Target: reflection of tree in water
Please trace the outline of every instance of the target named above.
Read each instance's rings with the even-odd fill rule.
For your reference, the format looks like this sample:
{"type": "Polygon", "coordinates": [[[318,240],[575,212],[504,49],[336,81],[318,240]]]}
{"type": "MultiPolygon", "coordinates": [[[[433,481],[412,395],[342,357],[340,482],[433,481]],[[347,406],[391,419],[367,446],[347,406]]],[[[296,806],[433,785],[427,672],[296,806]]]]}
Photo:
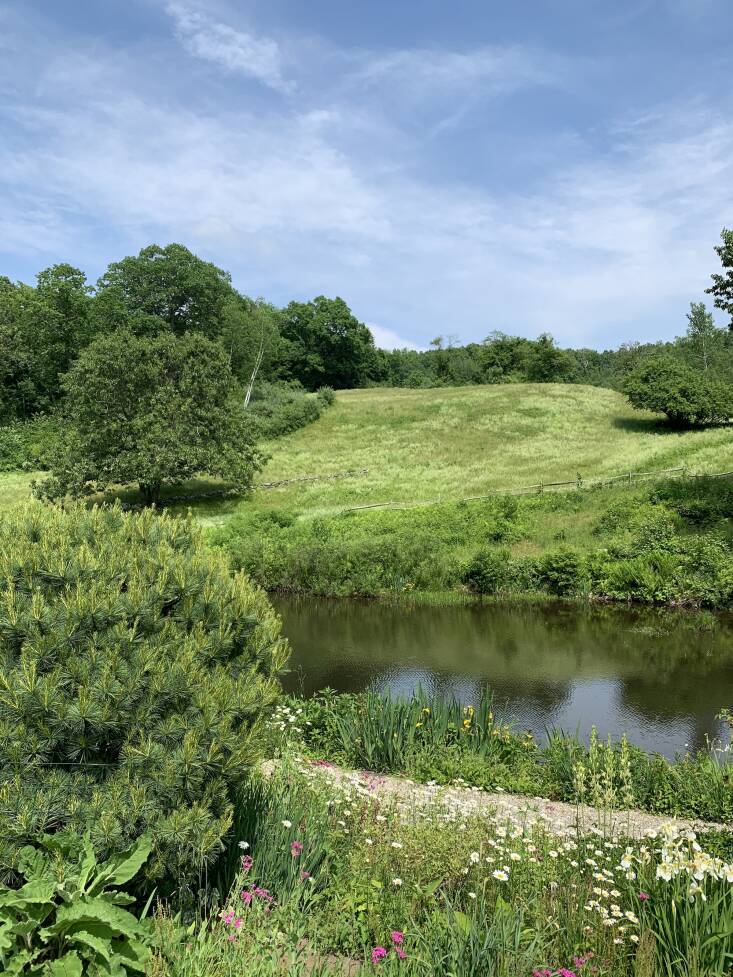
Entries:
{"type": "Polygon", "coordinates": [[[705,621],[693,615],[646,609],[599,606],[490,604],[466,607],[409,607],[381,603],[310,601],[277,601],[284,614],[285,630],[294,648],[293,671],[285,680],[286,689],[310,693],[328,685],[341,691],[357,691],[371,686],[408,694],[422,684],[425,691],[475,701],[482,683],[493,687],[497,713],[515,717],[521,726],[550,727],[561,714],[565,723],[574,721],[572,697],[581,685],[585,690],[586,717],[593,721],[593,702],[594,688],[618,683],[621,710],[633,719],[628,732],[658,729],[663,739],[669,731],[695,724],[695,740],[702,742],[705,732],[715,732],[714,716],[721,705],[733,702],[733,627],[724,617],[712,619],[712,631],[700,630],[705,621]]]}
{"type": "Polygon", "coordinates": [[[672,680],[662,684],[655,681],[653,670],[648,677],[637,677],[620,683],[619,694],[621,703],[626,711],[635,716],[640,727],[647,723],[669,725],[681,720],[691,727],[689,738],[690,749],[703,749],[708,739],[720,735],[721,725],[715,718],[722,707],[730,705],[730,693],[733,686],[733,667],[729,664],[703,676],[690,667],[678,669],[672,680]]]}

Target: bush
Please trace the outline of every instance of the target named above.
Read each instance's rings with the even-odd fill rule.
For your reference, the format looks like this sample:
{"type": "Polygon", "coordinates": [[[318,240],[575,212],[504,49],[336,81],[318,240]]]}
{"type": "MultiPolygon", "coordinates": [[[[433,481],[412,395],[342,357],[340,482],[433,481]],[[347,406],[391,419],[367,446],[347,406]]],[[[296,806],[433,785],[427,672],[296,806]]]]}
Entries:
{"type": "Polygon", "coordinates": [[[317,389],[317,397],[322,403],[324,407],[332,406],[335,401],[335,390],[330,386],[323,386],[317,389]]]}
{"type": "Polygon", "coordinates": [[[682,427],[728,422],[733,414],[733,396],[727,383],[712,378],[670,357],[648,357],[625,379],[624,390],[634,408],[666,414],[671,425],[682,427]]]}
{"type": "Polygon", "coordinates": [[[279,383],[263,383],[256,387],[248,408],[248,413],[254,424],[257,437],[262,440],[269,440],[282,436],[316,421],[327,404],[324,398],[305,392],[300,384],[279,383]]]}
{"type": "Polygon", "coordinates": [[[58,425],[54,419],[47,417],[40,417],[30,421],[20,422],[0,428],[0,472],[46,470],[49,465],[51,451],[59,436],[58,425]]]}
{"type": "Polygon", "coordinates": [[[462,573],[462,581],[472,593],[483,595],[495,594],[504,588],[509,578],[510,553],[505,550],[493,550],[485,549],[478,552],[465,567],[462,573]]]}
{"type": "Polygon", "coordinates": [[[543,557],[539,566],[539,580],[553,594],[557,596],[567,596],[580,592],[583,588],[585,576],[584,569],[584,562],[579,553],[569,549],[560,549],[543,557]]]}
{"type": "Polygon", "coordinates": [[[38,834],[66,828],[82,833],[87,830],[101,855],[119,851],[144,832],[152,835],[153,851],[145,874],[168,891],[189,892],[206,866],[217,860],[231,825],[232,813],[252,767],[261,757],[261,717],[278,696],[277,674],[288,656],[279,621],[266,598],[241,575],[230,576],[223,558],[205,548],[192,521],[151,514],[123,514],[118,508],[62,511],[32,503],[0,520],[0,824],[0,870],[15,867],[18,849],[38,834]]]}

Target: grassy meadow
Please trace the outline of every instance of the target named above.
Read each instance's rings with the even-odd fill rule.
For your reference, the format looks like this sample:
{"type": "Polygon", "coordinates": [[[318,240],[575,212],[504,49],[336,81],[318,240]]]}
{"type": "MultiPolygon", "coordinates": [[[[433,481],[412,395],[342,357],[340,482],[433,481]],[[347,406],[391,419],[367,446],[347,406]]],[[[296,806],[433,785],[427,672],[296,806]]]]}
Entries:
{"type": "Polygon", "coordinates": [[[257,493],[256,502],[268,506],[284,506],[314,515],[327,515],[344,507],[387,501],[448,500],[546,482],[574,479],[579,471],[584,478],[683,466],[702,471],[720,471],[733,467],[733,438],[727,428],[672,432],[657,417],[633,410],[623,395],[608,389],[562,384],[523,384],[417,390],[381,388],[338,392],[335,404],[315,423],[271,444],[272,456],[260,480],[268,482],[299,476],[368,468],[369,475],[330,482],[302,483],[257,493]]]}
{"type": "MultiPolygon", "coordinates": [[[[562,384],[517,384],[418,390],[374,388],[339,392],[333,405],[316,421],[266,444],[270,457],[257,482],[295,481],[276,487],[256,489],[250,497],[201,497],[222,486],[204,478],[163,494],[191,500],[169,502],[180,513],[190,508],[214,541],[228,550],[234,567],[243,568],[266,589],[324,595],[437,595],[452,600],[469,591],[517,596],[533,593],[729,607],[727,555],[690,551],[689,535],[712,530],[729,540],[725,479],[708,488],[691,481],[687,492],[718,493],[711,515],[710,498],[693,500],[693,523],[685,522],[689,499],[658,499],[657,481],[512,497],[501,494],[540,482],[605,478],[631,471],[653,472],[683,466],[696,473],[733,470],[733,438],[728,427],[673,431],[656,416],[632,410],[623,395],[607,389],[562,384]],[[434,502],[411,508],[368,508],[375,503],[434,502]],[[298,482],[309,475],[326,476],[356,470],[354,477],[298,482]],[[484,561],[466,582],[466,568],[477,559],[484,561]],[[700,525],[700,507],[708,514],[706,527],[700,525]],[[472,495],[490,498],[461,503],[472,495]]],[[[32,474],[0,475],[0,504],[11,504],[27,495],[32,474]]],[[[124,501],[138,501],[133,487],[119,494],[124,501]]]]}

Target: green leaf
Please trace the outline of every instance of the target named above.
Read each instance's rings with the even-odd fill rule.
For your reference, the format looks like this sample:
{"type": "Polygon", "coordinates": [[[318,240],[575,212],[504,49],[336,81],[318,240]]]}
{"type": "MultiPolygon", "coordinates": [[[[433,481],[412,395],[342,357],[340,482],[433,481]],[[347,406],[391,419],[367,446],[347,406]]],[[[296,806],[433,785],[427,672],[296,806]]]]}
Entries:
{"type": "Polygon", "coordinates": [[[42,935],[47,939],[65,932],[76,923],[85,922],[97,922],[105,924],[112,928],[118,935],[134,938],[138,936],[140,931],[139,924],[135,916],[123,909],[113,905],[102,898],[84,897],[78,901],[61,907],[57,913],[55,923],[44,930],[42,935]]]}
{"type": "Polygon", "coordinates": [[[95,956],[102,957],[108,964],[111,959],[111,942],[107,939],[101,938],[84,929],[81,929],[67,936],[69,942],[80,944],[92,950],[95,956]]]}
{"type": "Polygon", "coordinates": [[[73,951],[58,959],[47,963],[46,970],[48,977],[82,977],[82,962],[77,953],[73,951]]]}
{"type": "Polygon", "coordinates": [[[132,969],[144,973],[145,971],[145,966],[150,957],[150,949],[138,940],[129,940],[115,946],[115,951],[121,957],[124,964],[128,969],[132,969]]]}
{"type": "Polygon", "coordinates": [[[471,922],[468,916],[464,913],[460,911],[454,911],[453,916],[455,921],[458,926],[466,935],[470,933],[471,926],[471,922]]]}
{"type": "Polygon", "coordinates": [[[92,889],[96,889],[99,881],[104,880],[106,884],[115,886],[125,884],[135,876],[147,859],[152,849],[152,839],[147,835],[142,835],[130,850],[109,861],[103,868],[92,889]]]}

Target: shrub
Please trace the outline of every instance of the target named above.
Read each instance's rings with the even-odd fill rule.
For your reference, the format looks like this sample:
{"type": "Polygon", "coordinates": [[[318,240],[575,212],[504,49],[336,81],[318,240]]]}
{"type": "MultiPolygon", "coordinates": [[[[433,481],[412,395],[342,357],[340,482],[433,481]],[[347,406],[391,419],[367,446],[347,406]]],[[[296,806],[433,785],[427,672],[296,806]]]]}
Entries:
{"type": "Polygon", "coordinates": [[[505,550],[496,550],[484,549],[479,551],[465,567],[462,574],[462,581],[472,593],[483,595],[496,594],[505,586],[509,578],[510,553],[505,550]]]}
{"type": "Polygon", "coordinates": [[[326,403],[322,398],[305,392],[300,384],[279,383],[263,383],[256,387],[249,405],[248,413],[259,439],[268,440],[282,436],[316,421],[326,403]]]}
{"type": "Polygon", "coordinates": [[[539,566],[539,579],[553,595],[560,596],[568,596],[582,590],[584,581],[584,562],[579,553],[569,549],[560,549],[543,557],[539,566]]]}
{"type": "Polygon", "coordinates": [[[72,833],[60,833],[54,836],[45,836],[34,845],[24,847],[18,854],[18,871],[22,884],[15,888],[0,886],[0,963],[3,973],[43,977],[81,977],[82,973],[97,974],[115,974],[122,977],[143,972],[150,957],[150,929],[125,908],[135,901],[133,897],[117,890],[135,876],[150,854],[150,838],[140,837],[131,850],[102,865],[98,864],[88,835],[83,841],[72,833]]]}
{"type": "Polygon", "coordinates": [[[624,390],[634,408],[666,414],[670,424],[679,427],[728,422],[733,414],[733,399],[728,384],[720,380],[712,378],[670,357],[648,357],[625,379],[624,390]]]}
{"type": "Polygon", "coordinates": [[[0,428],[0,472],[43,470],[48,468],[50,454],[59,435],[57,421],[48,417],[40,417],[30,421],[20,422],[0,428]]]}
{"type": "Polygon", "coordinates": [[[154,849],[145,874],[168,888],[187,889],[219,855],[231,824],[232,812],[253,764],[259,759],[263,712],[278,696],[277,674],[288,656],[278,619],[263,593],[254,589],[242,575],[230,576],[223,557],[206,550],[192,521],[145,513],[124,515],[118,508],[62,511],[35,503],[6,515],[0,522],[0,820],[4,829],[0,844],[0,869],[14,867],[18,849],[36,834],[67,827],[80,833],[90,829],[94,846],[103,854],[119,851],[141,834],[150,832],[154,849]]]}
{"type": "Polygon", "coordinates": [[[335,392],[332,386],[323,386],[317,389],[317,397],[322,403],[324,407],[331,406],[335,401],[335,392]]]}

